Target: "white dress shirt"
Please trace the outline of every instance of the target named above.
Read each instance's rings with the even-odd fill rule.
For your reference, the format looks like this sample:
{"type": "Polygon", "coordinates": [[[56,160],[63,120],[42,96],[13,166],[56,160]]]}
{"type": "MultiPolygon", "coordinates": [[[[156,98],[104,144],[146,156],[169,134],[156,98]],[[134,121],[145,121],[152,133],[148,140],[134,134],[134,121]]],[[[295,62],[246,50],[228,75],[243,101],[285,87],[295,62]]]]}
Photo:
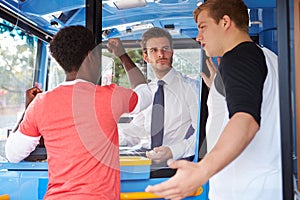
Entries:
{"type": "MultiPolygon", "coordinates": [[[[172,68],[162,79],[166,83],[164,84],[165,112],[164,131],[163,146],[167,146],[171,149],[174,159],[182,158],[191,156],[195,154],[196,131],[190,138],[185,139],[186,133],[191,124],[194,129],[197,130],[198,107],[198,81],[183,75],[172,68]]],[[[151,126],[151,122],[152,104],[146,110],[134,116],[134,119],[128,124],[120,124],[119,128],[120,140],[120,144],[130,146],[138,145],[148,149],[151,147],[151,136],[150,132],[151,126]]],[[[152,99],[154,95],[158,87],[157,84],[158,79],[154,80],[148,84],[152,93],[152,99]]]]}

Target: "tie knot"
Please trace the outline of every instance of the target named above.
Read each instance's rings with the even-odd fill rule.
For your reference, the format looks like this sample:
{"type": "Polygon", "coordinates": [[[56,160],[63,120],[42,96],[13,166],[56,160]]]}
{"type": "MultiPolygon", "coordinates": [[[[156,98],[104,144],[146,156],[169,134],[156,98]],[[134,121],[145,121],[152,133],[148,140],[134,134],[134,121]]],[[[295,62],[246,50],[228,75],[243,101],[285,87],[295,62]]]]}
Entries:
{"type": "Polygon", "coordinates": [[[158,86],[162,86],[166,83],[162,80],[158,80],[157,84],[158,86]]]}

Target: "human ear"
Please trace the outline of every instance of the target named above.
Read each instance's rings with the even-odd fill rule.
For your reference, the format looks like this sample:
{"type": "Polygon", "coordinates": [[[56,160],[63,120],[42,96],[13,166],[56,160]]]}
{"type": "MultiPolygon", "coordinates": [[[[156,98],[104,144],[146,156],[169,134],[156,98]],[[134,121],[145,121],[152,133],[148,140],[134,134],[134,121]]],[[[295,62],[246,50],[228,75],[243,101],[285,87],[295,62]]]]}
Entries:
{"type": "Polygon", "coordinates": [[[225,28],[229,28],[231,24],[231,19],[228,15],[224,15],[221,21],[223,27],[225,28]]]}
{"type": "Polygon", "coordinates": [[[230,24],[231,19],[228,15],[224,15],[222,19],[223,21],[223,25],[226,26],[229,22],[230,24]]]}
{"type": "Polygon", "coordinates": [[[145,62],[149,63],[149,58],[147,52],[143,52],[142,55],[145,62]]]}

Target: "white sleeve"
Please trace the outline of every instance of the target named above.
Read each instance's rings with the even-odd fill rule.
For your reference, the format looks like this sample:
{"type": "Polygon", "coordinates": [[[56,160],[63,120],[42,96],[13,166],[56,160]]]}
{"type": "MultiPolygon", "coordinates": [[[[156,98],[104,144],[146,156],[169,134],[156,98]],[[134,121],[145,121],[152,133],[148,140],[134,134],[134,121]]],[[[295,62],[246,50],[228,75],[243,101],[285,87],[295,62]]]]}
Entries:
{"type": "MultiPolygon", "coordinates": [[[[185,101],[188,106],[188,111],[190,114],[190,116],[194,130],[194,132],[189,138],[179,142],[171,144],[169,147],[171,150],[173,155],[173,159],[177,159],[187,157],[194,155],[197,150],[196,149],[196,139],[197,131],[198,125],[197,127],[198,121],[198,102],[199,104],[198,97],[198,82],[194,81],[196,82],[190,83],[186,89],[186,96],[185,101]]],[[[187,131],[186,129],[185,133],[185,135],[187,131]]]]}
{"type": "Polygon", "coordinates": [[[134,114],[138,113],[143,110],[147,108],[152,102],[152,94],[150,88],[149,89],[148,84],[139,84],[134,90],[138,96],[138,101],[136,106],[132,112],[130,113],[134,114]]]}
{"type": "Polygon", "coordinates": [[[11,133],[6,142],[5,146],[5,150],[6,158],[11,162],[15,163],[19,162],[25,158],[28,157],[31,152],[34,151],[39,142],[41,136],[35,137],[33,137],[25,135],[18,130],[14,133],[11,133]]]}

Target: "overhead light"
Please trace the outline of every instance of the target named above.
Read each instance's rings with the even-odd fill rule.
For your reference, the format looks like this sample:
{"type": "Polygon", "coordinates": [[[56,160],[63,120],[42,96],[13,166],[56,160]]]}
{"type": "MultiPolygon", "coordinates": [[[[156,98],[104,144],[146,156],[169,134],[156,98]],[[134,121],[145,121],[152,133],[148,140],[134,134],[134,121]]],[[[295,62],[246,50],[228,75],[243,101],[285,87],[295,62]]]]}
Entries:
{"type": "Polygon", "coordinates": [[[172,36],[176,35],[180,35],[181,33],[182,32],[178,29],[174,29],[172,30],[168,30],[169,32],[172,36]]]}
{"type": "Polygon", "coordinates": [[[146,30],[154,27],[152,23],[143,23],[139,24],[133,25],[129,28],[128,27],[126,31],[128,32],[135,31],[146,30]]]}
{"type": "Polygon", "coordinates": [[[117,0],[115,1],[114,2],[114,3],[117,8],[121,10],[124,9],[134,8],[139,7],[143,7],[147,5],[147,4],[146,0],[125,0],[127,1],[123,0],[117,0]]]}

